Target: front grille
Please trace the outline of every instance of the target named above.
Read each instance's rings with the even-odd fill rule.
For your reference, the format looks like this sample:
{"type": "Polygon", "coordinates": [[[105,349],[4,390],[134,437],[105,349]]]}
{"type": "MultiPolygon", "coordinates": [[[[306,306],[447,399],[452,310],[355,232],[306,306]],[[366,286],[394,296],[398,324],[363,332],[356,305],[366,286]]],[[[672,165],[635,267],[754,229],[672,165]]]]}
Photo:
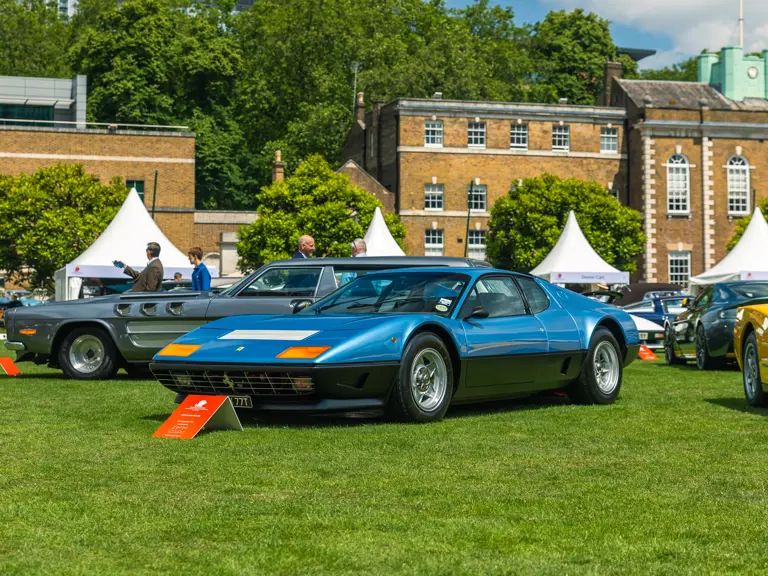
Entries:
{"type": "Polygon", "coordinates": [[[311,377],[280,372],[212,371],[195,371],[154,369],[153,373],[160,383],[178,392],[189,394],[241,395],[254,396],[302,396],[314,393],[314,383],[311,377]]]}

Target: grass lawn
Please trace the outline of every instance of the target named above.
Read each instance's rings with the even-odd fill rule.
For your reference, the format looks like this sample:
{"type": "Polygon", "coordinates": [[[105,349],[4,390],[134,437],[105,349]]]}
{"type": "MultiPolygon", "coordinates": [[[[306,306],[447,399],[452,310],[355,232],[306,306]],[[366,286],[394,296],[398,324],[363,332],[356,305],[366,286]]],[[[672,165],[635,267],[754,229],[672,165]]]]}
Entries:
{"type": "Polygon", "coordinates": [[[451,410],[443,422],[432,425],[398,425],[360,417],[258,419],[246,422],[246,431],[205,433],[191,442],[155,439],[151,435],[173,408],[173,393],[150,381],[73,382],[45,368],[21,367],[28,373],[16,379],[0,377],[0,574],[100,574],[282,574],[571,574],[768,573],[768,463],[768,422],[765,411],[746,409],[738,371],[708,372],[638,361],[627,370],[619,403],[608,407],[581,407],[550,397],[451,410]]]}

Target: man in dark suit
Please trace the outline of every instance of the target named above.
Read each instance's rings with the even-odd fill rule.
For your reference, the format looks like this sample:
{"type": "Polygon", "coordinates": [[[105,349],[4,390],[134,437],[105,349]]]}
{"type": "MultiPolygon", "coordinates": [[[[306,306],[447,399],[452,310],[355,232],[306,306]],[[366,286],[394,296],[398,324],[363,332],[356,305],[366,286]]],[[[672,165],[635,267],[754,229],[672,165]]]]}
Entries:
{"type": "Polygon", "coordinates": [[[314,241],[312,237],[307,235],[303,235],[299,240],[298,244],[298,248],[296,252],[292,255],[292,259],[296,259],[311,258],[315,250],[314,241]]]}
{"type": "Polygon", "coordinates": [[[151,241],[146,247],[147,265],[142,272],[138,272],[134,270],[120,261],[113,262],[118,268],[123,268],[124,273],[130,276],[135,280],[130,291],[135,292],[158,292],[162,290],[162,284],[164,271],[163,266],[159,259],[160,251],[160,244],[151,241]]]}

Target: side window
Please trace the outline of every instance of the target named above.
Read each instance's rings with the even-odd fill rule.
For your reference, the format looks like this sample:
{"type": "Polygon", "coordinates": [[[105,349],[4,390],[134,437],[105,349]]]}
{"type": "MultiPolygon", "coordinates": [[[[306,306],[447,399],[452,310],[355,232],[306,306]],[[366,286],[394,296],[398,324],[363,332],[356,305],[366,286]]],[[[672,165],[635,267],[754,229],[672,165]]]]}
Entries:
{"type": "Polygon", "coordinates": [[[310,297],[314,296],[317,285],[322,269],[318,267],[314,268],[304,268],[291,267],[287,268],[272,268],[252,281],[237,297],[310,297]]]}
{"type": "Polygon", "coordinates": [[[522,289],[531,310],[531,313],[536,314],[546,310],[550,304],[549,299],[543,289],[539,287],[533,279],[524,277],[517,277],[517,280],[522,289]]]}
{"type": "Polygon", "coordinates": [[[520,293],[511,277],[496,277],[478,280],[468,296],[460,315],[462,317],[468,316],[475,307],[482,306],[489,314],[489,318],[513,316],[526,314],[525,306],[520,293]]]}
{"type": "Polygon", "coordinates": [[[356,268],[340,268],[336,267],[334,270],[334,277],[338,288],[352,281],[353,280],[362,276],[369,272],[371,270],[356,268]]]}
{"type": "Polygon", "coordinates": [[[713,290],[712,288],[707,288],[698,296],[694,302],[694,307],[698,308],[699,307],[703,307],[708,305],[711,299],[713,290]]]}

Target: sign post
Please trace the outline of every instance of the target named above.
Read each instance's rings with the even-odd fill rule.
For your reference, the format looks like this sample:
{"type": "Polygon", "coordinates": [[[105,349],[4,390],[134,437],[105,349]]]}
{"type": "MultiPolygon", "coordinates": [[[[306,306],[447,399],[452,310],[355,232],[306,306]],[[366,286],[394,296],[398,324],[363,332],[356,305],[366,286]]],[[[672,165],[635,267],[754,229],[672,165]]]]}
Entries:
{"type": "Polygon", "coordinates": [[[180,439],[193,439],[202,429],[211,430],[243,430],[230,398],[225,396],[188,395],[184,400],[162,425],[158,428],[153,437],[180,439]]]}

